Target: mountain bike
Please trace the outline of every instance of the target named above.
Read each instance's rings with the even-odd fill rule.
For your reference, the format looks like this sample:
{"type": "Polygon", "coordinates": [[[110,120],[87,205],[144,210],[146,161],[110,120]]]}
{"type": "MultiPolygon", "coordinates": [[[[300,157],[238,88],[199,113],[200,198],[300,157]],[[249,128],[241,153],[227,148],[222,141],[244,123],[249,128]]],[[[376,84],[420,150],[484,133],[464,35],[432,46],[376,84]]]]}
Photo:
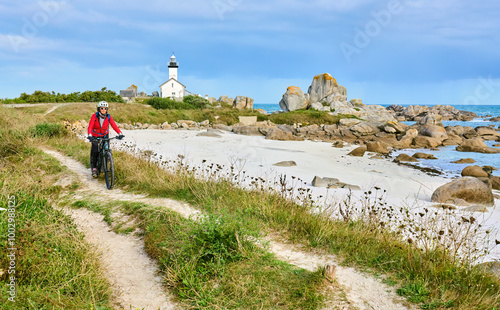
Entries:
{"type": "Polygon", "coordinates": [[[97,176],[99,176],[101,171],[104,171],[104,174],[107,188],[111,190],[114,185],[114,179],[115,175],[113,157],[109,142],[110,140],[114,139],[118,139],[118,137],[114,137],[110,138],[94,138],[98,143],[98,155],[96,167],[97,169],[97,176]]]}

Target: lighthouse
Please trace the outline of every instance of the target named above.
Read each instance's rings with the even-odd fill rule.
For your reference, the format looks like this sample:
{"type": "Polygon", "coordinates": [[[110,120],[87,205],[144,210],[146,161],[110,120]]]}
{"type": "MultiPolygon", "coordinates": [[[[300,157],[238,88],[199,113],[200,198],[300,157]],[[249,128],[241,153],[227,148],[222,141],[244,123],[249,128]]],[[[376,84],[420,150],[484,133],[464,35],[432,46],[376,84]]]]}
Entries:
{"type": "Polygon", "coordinates": [[[170,58],[170,62],[168,63],[168,67],[169,79],[164,83],[160,86],[160,97],[165,98],[169,98],[181,101],[185,95],[185,86],[177,80],[178,74],[177,76],[177,71],[179,66],[174,53],[170,58]]]}
{"type": "Polygon", "coordinates": [[[178,64],[176,60],[176,58],[173,53],[170,59],[170,62],[168,66],[169,75],[169,79],[173,79],[177,80],[177,70],[179,65],[178,64]]]}

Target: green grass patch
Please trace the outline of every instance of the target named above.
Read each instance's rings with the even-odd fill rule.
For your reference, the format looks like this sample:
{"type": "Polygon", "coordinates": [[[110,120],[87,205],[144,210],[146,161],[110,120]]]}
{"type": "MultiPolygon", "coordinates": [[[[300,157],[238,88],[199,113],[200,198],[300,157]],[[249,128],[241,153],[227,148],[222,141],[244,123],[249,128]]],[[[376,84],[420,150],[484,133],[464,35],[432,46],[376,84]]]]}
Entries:
{"type": "Polygon", "coordinates": [[[35,137],[49,137],[47,138],[62,136],[67,134],[68,132],[64,126],[60,123],[39,123],[41,124],[36,124],[34,128],[32,130],[32,135],[35,137]]]}

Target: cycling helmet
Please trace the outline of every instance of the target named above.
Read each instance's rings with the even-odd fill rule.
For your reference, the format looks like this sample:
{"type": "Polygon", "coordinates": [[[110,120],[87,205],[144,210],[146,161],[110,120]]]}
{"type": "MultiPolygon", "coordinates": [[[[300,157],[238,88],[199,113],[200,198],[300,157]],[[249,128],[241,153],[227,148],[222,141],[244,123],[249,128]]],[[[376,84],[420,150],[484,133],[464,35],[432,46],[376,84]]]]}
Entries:
{"type": "Polygon", "coordinates": [[[99,108],[103,107],[108,108],[108,103],[105,101],[100,101],[98,104],[97,108],[99,108]]]}

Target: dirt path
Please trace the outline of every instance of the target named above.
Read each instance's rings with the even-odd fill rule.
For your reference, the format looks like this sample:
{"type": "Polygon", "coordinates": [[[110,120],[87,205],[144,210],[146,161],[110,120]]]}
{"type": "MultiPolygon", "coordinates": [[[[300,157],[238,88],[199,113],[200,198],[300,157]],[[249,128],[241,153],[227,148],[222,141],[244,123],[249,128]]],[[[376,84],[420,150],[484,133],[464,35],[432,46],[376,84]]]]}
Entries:
{"type": "Polygon", "coordinates": [[[103,216],[86,209],[67,209],[66,212],[73,218],[79,229],[85,233],[86,240],[97,248],[102,253],[101,263],[113,290],[113,302],[119,309],[143,309],[160,310],[176,309],[176,305],[165,293],[161,279],[158,275],[158,268],[145,252],[142,240],[129,235],[120,235],[110,231],[109,227],[103,220],[103,216]]]}
{"type": "MultiPolygon", "coordinates": [[[[109,279],[124,274],[123,270],[127,270],[127,274],[121,280],[111,280],[115,292],[119,292],[119,300],[127,302],[134,300],[136,307],[150,309],[140,302],[151,300],[142,296],[159,296],[158,300],[167,299],[163,294],[150,292],[152,287],[157,285],[156,270],[152,261],[146,257],[141,247],[142,242],[129,236],[119,236],[109,231],[109,227],[102,220],[101,216],[87,210],[71,210],[73,218],[82,230],[87,230],[87,238],[103,250],[105,260],[109,262],[109,279]],[[147,277],[146,283],[151,283],[151,285],[139,285],[139,281],[133,280],[137,277],[147,277]],[[130,251],[135,251],[133,259],[123,250],[128,245],[130,251]],[[95,233],[98,226],[99,233],[95,233]]],[[[403,299],[394,293],[394,289],[384,284],[380,280],[364,275],[352,268],[340,267],[334,255],[322,255],[305,251],[299,245],[280,242],[276,236],[270,235],[265,238],[269,243],[269,249],[280,259],[307,270],[314,271],[319,266],[332,265],[336,266],[336,281],[345,295],[345,299],[329,305],[333,309],[370,309],[391,310],[412,309],[402,305],[403,299]]],[[[85,168],[82,164],[71,158],[49,149],[42,149],[48,154],[54,157],[76,174],[84,186],[81,191],[92,193],[100,193],[107,191],[106,199],[122,200],[140,202],[157,206],[162,206],[179,213],[185,217],[195,216],[200,213],[188,204],[165,198],[150,198],[140,195],[125,193],[119,189],[107,190],[104,183],[100,183],[91,177],[89,169],[85,168]]],[[[167,303],[162,309],[172,309],[175,305],[167,303]]],[[[99,197],[103,195],[95,195],[99,197]]]]}

